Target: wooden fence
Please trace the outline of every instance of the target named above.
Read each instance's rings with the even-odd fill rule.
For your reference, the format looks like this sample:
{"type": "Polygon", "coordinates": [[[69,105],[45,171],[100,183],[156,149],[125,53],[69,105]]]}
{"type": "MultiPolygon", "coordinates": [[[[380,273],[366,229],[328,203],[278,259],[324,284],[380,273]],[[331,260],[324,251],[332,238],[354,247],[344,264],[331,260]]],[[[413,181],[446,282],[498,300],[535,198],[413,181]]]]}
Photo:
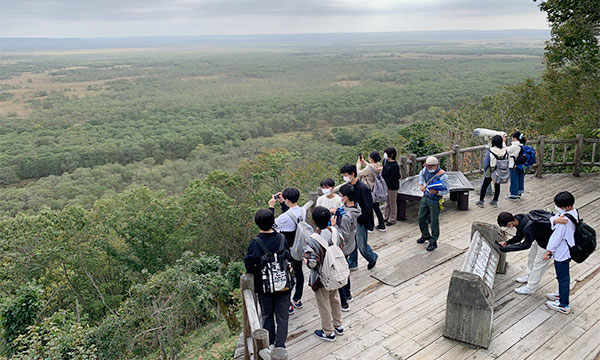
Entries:
{"type": "Polygon", "coordinates": [[[252,359],[256,360],[260,359],[265,360],[288,360],[287,350],[284,348],[275,348],[272,350],[269,349],[269,333],[266,329],[262,328],[258,313],[257,301],[254,289],[254,276],[251,274],[242,274],[240,280],[242,303],[243,329],[244,351],[244,359],[248,360],[252,359]]]}
{"type": "MultiPolygon", "coordinates": [[[[579,176],[582,167],[600,166],[600,156],[597,156],[597,144],[600,143],[600,139],[589,139],[580,134],[574,139],[547,139],[542,135],[536,140],[528,141],[527,145],[534,147],[536,151],[536,162],[533,166],[537,177],[542,177],[544,168],[561,167],[572,167],[573,176],[579,176]]],[[[435,156],[446,169],[453,171],[461,171],[465,175],[475,175],[483,172],[483,160],[488,147],[484,145],[464,148],[454,145],[451,151],[420,157],[413,154],[409,156],[403,156],[398,159],[402,177],[415,176],[422,167],[428,156],[435,156]]]]}

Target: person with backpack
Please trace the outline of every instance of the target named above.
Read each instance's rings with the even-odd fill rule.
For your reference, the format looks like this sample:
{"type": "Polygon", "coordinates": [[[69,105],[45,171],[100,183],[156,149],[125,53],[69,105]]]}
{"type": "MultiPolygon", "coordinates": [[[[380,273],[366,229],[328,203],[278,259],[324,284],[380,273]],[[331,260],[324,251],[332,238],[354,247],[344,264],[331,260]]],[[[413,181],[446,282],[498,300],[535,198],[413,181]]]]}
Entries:
{"type": "Polygon", "coordinates": [[[444,170],[439,167],[439,162],[436,157],[430,156],[426,159],[423,169],[419,173],[419,182],[420,190],[424,193],[420,203],[419,212],[419,225],[421,233],[421,237],[416,242],[422,244],[428,240],[429,244],[426,250],[431,252],[437,248],[437,241],[439,237],[439,214],[441,209],[440,202],[443,198],[449,191],[448,177],[444,170]],[[430,186],[437,182],[440,186],[438,191],[430,186]],[[428,218],[431,218],[431,234],[429,230],[428,218]]]}
{"type": "MultiPolygon", "coordinates": [[[[380,184],[385,183],[381,177],[381,175],[383,168],[380,162],[381,160],[381,155],[376,151],[371,151],[369,155],[369,161],[368,165],[360,153],[356,165],[359,180],[365,183],[369,189],[373,192],[377,182],[379,180],[380,184]]],[[[380,208],[380,201],[386,201],[383,199],[375,199],[372,193],[373,199],[373,208],[378,220],[378,224],[375,228],[380,231],[385,232],[386,230],[385,221],[380,208]]],[[[385,195],[385,199],[387,199],[387,192],[385,195]]]]}
{"type": "MultiPolygon", "coordinates": [[[[338,224],[340,233],[344,242],[343,252],[347,260],[350,254],[354,252],[356,248],[356,237],[358,218],[361,214],[361,208],[355,201],[355,192],[354,187],[350,184],[345,184],[338,189],[342,197],[343,205],[334,214],[336,217],[336,224],[338,224]]],[[[346,285],[339,289],[342,311],[346,312],[350,310],[349,304],[353,299],[351,293],[351,282],[349,277],[346,285]]]]}
{"type": "Polygon", "coordinates": [[[508,212],[502,212],[498,215],[497,222],[500,227],[512,228],[516,228],[516,235],[507,241],[500,243],[500,251],[505,252],[509,252],[525,250],[529,249],[526,276],[517,278],[515,282],[526,284],[515,289],[515,292],[522,295],[529,295],[534,294],[547,268],[548,262],[543,260],[547,245],[552,231],[550,223],[550,219],[553,213],[542,210],[533,210],[526,214],[518,214],[514,215],[508,212]]]}
{"type": "Polygon", "coordinates": [[[368,263],[367,269],[371,270],[375,267],[378,258],[378,254],[374,252],[368,243],[368,231],[374,229],[373,208],[373,203],[371,191],[367,186],[357,178],[357,169],[355,165],[345,164],[340,170],[345,182],[351,184],[354,188],[355,196],[355,200],[360,207],[361,213],[357,220],[357,224],[356,239],[357,247],[348,257],[348,263],[351,271],[358,270],[358,250],[368,263]]]}
{"type": "Polygon", "coordinates": [[[277,347],[284,347],[288,332],[288,324],[289,314],[288,309],[293,281],[290,273],[289,262],[291,258],[287,249],[285,237],[272,229],[275,221],[273,213],[267,209],[259,209],[255,215],[255,222],[260,230],[259,234],[251,240],[244,261],[246,272],[254,275],[254,284],[262,314],[262,325],[269,333],[269,343],[277,347]]]}
{"type": "Polygon", "coordinates": [[[480,200],[476,202],[476,205],[482,208],[484,207],[484,200],[488,186],[494,181],[494,194],[493,199],[489,204],[496,209],[500,193],[500,184],[507,183],[509,179],[509,159],[507,151],[504,145],[503,137],[499,135],[494,135],[491,140],[491,147],[486,153],[483,164],[484,178],[480,192],[480,200]]]}
{"type": "Polygon", "coordinates": [[[511,134],[512,139],[511,144],[507,149],[510,161],[509,160],[510,176],[510,195],[505,196],[505,199],[515,201],[520,199],[524,191],[524,168],[517,166],[517,160],[521,154],[521,160],[522,158],[522,151],[523,146],[527,141],[521,132],[516,131],[511,134]]]}
{"type": "Polygon", "coordinates": [[[554,197],[555,209],[558,213],[550,219],[553,232],[549,240],[544,259],[546,261],[553,257],[556,276],[558,283],[558,292],[550,293],[546,295],[549,300],[545,303],[549,308],[563,314],[570,314],[570,309],[569,304],[570,278],[569,267],[571,259],[570,248],[575,247],[575,240],[576,224],[579,218],[577,209],[574,207],[575,199],[573,195],[566,191],[561,191],[554,197]],[[563,215],[571,221],[563,222],[553,222],[563,215]]]}
{"type": "Polygon", "coordinates": [[[316,226],[316,231],[309,239],[305,249],[304,260],[310,270],[309,284],[313,290],[321,320],[321,329],[315,330],[314,335],[321,340],[330,341],[335,341],[337,335],[343,335],[341,302],[338,289],[345,285],[349,276],[348,265],[342,250],[343,242],[336,226],[336,217],[331,215],[330,211],[323,207],[315,207],[312,212],[312,218],[316,226]]]}
{"type": "MultiPolygon", "coordinates": [[[[276,202],[279,202],[283,213],[275,219],[275,230],[284,235],[287,241],[287,249],[289,250],[293,247],[296,236],[297,225],[300,219],[306,219],[306,211],[298,205],[300,194],[299,190],[295,188],[287,188],[276,194],[268,201],[269,209],[274,214],[274,207],[276,202]]],[[[293,314],[295,308],[300,310],[303,306],[301,299],[303,291],[304,280],[304,276],[302,268],[302,260],[291,259],[295,281],[295,291],[292,299],[293,301],[289,307],[289,313],[293,314]]]]}
{"type": "Polygon", "coordinates": [[[386,206],[384,216],[385,225],[388,226],[394,225],[397,221],[397,196],[399,188],[400,170],[397,160],[396,162],[397,152],[394,147],[389,147],[384,150],[384,162],[382,176],[386,183],[388,191],[387,205],[386,206]]]}
{"type": "Polygon", "coordinates": [[[328,178],[321,181],[320,185],[323,195],[318,198],[316,202],[316,206],[322,206],[328,209],[337,209],[343,205],[341,197],[334,193],[335,182],[332,178],[328,178]]]}

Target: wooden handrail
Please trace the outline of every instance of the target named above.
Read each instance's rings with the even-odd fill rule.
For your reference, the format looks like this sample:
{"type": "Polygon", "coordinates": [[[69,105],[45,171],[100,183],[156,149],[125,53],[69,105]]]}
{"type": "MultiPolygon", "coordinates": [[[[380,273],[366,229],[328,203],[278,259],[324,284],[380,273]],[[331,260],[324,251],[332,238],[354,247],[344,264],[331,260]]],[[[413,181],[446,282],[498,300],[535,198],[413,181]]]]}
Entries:
{"type": "MultiPolygon", "coordinates": [[[[536,147],[536,163],[532,166],[536,171],[536,176],[541,177],[543,173],[543,168],[573,166],[573,176],[579,176],[582,167],[600,166],[600,159],[596,159],[596,145],[600,143],[600,139],[585,138],[580,134],[574,139],[547,139],[542,135],[536,140],[530,140],[525,144],[536,147]],[[583,158],[585,149],[585,145],[592,145],[591,158],[583,158]],[[546,153],[545,149],[546,145],[550,146],[550,161],[544,159],[546,153]],[[569,144],[575,144],[575,149],[573,159],[568,158],[574,148],[569,144]],[[562,149],[557,150],[556,145],[562,145],[562,149]]],[[[466,175],[473,175],[483,172],[483,157],[488,145],[481,145],[464,148],[459,148],[458,145],[453,145],[453,150],[425,156],[418,157],[414,154],[399,157],[399,165],[402,178],[415,175],[420,171],[419,165],[424,163],[428,156],[433,156],[440,159],[448,156],[448,168],[454,171],[461,171],[466,175]]]]}
{"type": "Polygon", "coordinates": [[[261,323],[258,316],[256,296],[254,290],[254,276],[251,274],[241,274],[240,281],[242,304],[243,330],[244,348],[244,360],[254,359],[273,360],[288,360],[287,350],[283,348],[275,348],[271,351],[269,348],[269,332],[265,329],[261,327],[261,323]]]}

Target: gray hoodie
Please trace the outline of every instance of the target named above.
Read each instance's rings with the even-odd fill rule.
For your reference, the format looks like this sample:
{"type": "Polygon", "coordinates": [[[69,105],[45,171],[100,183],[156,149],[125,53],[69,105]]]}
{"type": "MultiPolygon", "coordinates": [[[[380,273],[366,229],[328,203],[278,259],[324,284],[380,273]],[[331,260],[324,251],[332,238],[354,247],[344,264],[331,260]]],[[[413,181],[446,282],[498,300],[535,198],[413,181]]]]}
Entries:
{"type": "Polygon", "coordinates": [[[354,207],[348,207],[344,205],[344,209],[345,213],[341,218],[340,222],[337,226],[340,233],[344,240],[344,245],[342,249],[345,255],[347,256],[355,250],[356,246],[356,240],[355,236],[357,229],[357,219],[361,214],[361,209],[359,204],[356,201],[354,207]]]}
{"type": "MultiPolygon", "coordinates": [[[[310,270],[309,285],[310,286],[316,282],[319,276],[320,272],[320,268],[325,254],[324,250],[317,240],[316,240],[309,236],[307,243],[305,247],[305,254],[304,256],[307,260],[307,265],[310,270]]],[[[325,229],[322,229],[320,235],[330,246],[333,245],[332,238],[332,233],[329,228],[325,229]]],[[[336,227],[338,231],[338,238],[336,244],[340,246],[340,239],[339,237],[340,231],[336,224],[336,227]]]]}

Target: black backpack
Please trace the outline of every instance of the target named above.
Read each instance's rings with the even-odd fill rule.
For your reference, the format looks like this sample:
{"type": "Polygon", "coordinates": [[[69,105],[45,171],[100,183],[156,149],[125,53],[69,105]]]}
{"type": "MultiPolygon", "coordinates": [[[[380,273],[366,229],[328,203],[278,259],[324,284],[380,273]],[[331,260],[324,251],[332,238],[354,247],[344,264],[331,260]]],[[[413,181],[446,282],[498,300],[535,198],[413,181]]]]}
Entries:
{"type": "Polygon", "coordinates": [[[596,233],[594,229],[580,219],[576,220],[571,214],[565,214],[568,219],[576,225],[574,236],[575,243],[573,247],[569,247],[571,257],[576,263],[581,263],[587,259],[591,253],[593,253],[596,247],[596,233]]]}
{"type": "Polygon", "coordinates": [[[293,287],[292,278],[290,272],[290,266],[286,256],[287,249],[285,248],[286,239],[283,235],[279,234],[280,240],[280,247],[276,253],[269,252],[263,241],[259,237],[255,238],[256,242],[261,248],[265,254],[261,256],[261,267],[262,289],[264,293],[274,293],[289,290],[293,287]]]}
{"type": "Polygon", "coordinates": [[[533,210],[531,211],[527,214],[529,219],[534,222],[539,223],[550,225],[550,218],[555,215],[553,214],[555,213],[548,211],[539,209],[537,210],[533,210]]]}

